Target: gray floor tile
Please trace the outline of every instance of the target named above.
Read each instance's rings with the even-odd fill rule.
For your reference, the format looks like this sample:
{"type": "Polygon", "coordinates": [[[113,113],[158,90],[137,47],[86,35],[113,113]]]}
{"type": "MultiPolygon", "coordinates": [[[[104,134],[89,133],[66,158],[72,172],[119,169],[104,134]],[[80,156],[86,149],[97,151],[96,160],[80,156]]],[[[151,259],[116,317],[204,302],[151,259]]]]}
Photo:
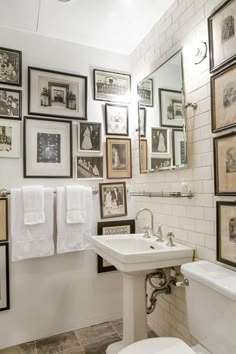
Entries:
{"type": "Polygon", "coordinates": [[[10,348],[0,350],[0,354],[36,354],[36,349],[35,342],[31,342],[23,344],[17,346],[9,347],[10,348]]]}
{"type": "Polygon", "coordinates": [[[76,348],[77,348],[78,351],[80,347],[80,344],[74,332],[70,332],[66,333],[50,337],[36,341],[37,354],[53,354],[76,348]]]}

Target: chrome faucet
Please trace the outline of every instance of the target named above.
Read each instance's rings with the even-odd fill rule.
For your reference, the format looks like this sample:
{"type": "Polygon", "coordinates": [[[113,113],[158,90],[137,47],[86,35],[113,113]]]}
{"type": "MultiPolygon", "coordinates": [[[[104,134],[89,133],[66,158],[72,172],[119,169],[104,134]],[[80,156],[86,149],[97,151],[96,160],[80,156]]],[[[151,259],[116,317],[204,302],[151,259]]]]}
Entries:
{"type": "Polygon", "coordinates": [[[143,237],[146,238],[151,238],[149,237],[153,236],[154,232],[154,219],[153,214],[151,210],[147,208],[143,208],[139,210],[136,215],[135,219],[137,220],[140,213],[144,211],[148,211],[150,213],[151,219],[151,227],[145,226],[145,233],[143,237]]]}

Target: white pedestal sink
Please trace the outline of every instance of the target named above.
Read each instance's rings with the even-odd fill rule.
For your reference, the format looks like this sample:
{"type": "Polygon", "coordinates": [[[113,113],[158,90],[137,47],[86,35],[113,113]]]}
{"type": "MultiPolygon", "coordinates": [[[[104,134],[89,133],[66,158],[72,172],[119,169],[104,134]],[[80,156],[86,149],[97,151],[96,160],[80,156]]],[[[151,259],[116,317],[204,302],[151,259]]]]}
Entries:
{"type": "Polygon", "coordinates": [[[133,235],[92,236],[92,241],[95,252],[112,264],[122,273],[123,279],[123,340],[112,344],[106,349],[106,354],[118,354],[121,349],[134,342],[147,338],[146,296],[145,282],[146,278],[146,274],[154,269],[180,265],[191,262],[193,257],[193,248],[176,243],[174,247],[167,246],[165,242],[156,242],[156,238],[145,239],[142,234],[136,234],[133,235]]]}

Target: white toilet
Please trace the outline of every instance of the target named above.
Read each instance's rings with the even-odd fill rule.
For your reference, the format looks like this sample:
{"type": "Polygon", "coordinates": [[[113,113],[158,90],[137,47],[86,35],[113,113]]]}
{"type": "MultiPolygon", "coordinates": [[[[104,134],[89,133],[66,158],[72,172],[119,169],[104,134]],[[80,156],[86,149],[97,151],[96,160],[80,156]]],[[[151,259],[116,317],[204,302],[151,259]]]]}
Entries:
{"type": "Polygon", "coordinates": [[[198,345],[194,348],[190,348],[186,343],[179,339],[167,337],[147,339],[131,344],[119,352],[119,354],[210,354],[236,354],[236,272],[224,268],[215,264],[204,261],[199,261],[182,265],[181,270],[185,278],[189,280],[189,286],[185,286],[186,294],[186,299],[188,327],[192,336],[202,345],[198,345]]]}

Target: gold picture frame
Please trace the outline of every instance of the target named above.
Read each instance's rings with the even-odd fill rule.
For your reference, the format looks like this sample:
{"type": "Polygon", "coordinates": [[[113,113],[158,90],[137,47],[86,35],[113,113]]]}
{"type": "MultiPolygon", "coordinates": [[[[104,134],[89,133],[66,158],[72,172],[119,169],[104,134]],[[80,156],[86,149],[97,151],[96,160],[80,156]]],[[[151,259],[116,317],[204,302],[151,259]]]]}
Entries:
{"type": "Polygon", "coordinates": [[[147,173],[148,171],[148,150],[147,139],[141,139],[140,142],[140,173],[143,174],[147,173]]]}
{"type": "Polygon", "coordinates": [[[106,145],[107,167],[107,178],[109,179],[132,178],[132,166],[131,162],[132,160],[131,143],[131,139],[125,138],[106,138],[106,145]]]}

